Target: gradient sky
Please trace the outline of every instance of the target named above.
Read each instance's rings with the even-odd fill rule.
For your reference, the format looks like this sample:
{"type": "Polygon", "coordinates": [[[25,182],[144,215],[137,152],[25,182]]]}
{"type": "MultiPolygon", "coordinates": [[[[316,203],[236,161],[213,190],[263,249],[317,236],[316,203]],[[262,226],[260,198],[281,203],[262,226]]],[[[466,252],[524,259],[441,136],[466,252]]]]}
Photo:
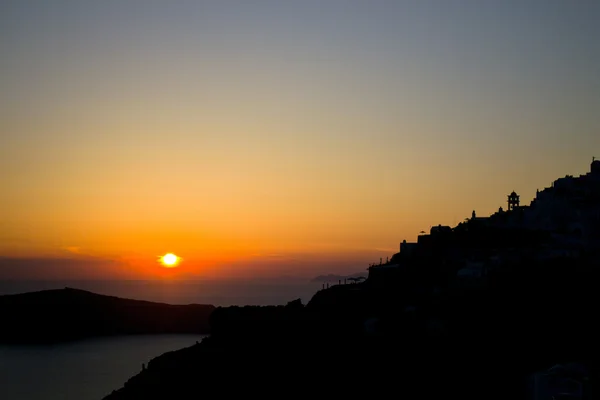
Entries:
{"type": "Polygon", "coordinates": [[[527,204],[536,192],[560,176],[587,173],[592,157],[600,154],[600,1],[448,1],[164,1],[2,0],[0,8],[0,278],[121,278],[293,275],[354,272],[397,251],[401,239],[415,240],[418,233],[440,223],[454,226],[474,210],[484,216],[505,205],[506,194],[515,189],[527,204]],[[184,258],[176,273],[159,268],[155,257],[170,250],[184,258]]]}

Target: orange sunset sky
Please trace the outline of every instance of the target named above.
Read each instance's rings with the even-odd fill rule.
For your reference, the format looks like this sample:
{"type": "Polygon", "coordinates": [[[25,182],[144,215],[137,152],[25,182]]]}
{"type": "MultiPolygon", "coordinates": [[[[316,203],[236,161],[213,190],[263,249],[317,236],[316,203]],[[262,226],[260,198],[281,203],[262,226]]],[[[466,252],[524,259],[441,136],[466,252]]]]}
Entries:
{"type": "Polygon", "coordinates": [[[357,272],[397,251],[401,239],[415,240],[419,232],[439,223],[453,226],[475,211],[482,216],[498,210],[511,190],[517,191],[525,203],[557,177],[587,172],[592,156],[600,156],[600,54],[597,4],[590,2],[554,2],[543,9],[528,1],[345,2],[185,2],[80,2],[64,1],[44,2],[2,1],[0,10],[0,279],[140,279],[170,277],[245,277],[357,272]],[[183,258],[179,266],[167,271],[156,258],[170,251],[183,258]]]}

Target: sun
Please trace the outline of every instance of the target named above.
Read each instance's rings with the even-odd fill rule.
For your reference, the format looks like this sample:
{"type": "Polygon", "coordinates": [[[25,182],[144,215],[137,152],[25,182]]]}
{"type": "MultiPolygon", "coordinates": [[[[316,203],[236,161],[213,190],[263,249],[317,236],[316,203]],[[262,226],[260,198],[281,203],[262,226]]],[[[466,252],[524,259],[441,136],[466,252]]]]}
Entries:
{"type": "Polygon", "coordinates": [[[166,267],[174,267],[180,262],[181,258],[172,253],[168,253],[160,257],[160,262],[166,267]]]}

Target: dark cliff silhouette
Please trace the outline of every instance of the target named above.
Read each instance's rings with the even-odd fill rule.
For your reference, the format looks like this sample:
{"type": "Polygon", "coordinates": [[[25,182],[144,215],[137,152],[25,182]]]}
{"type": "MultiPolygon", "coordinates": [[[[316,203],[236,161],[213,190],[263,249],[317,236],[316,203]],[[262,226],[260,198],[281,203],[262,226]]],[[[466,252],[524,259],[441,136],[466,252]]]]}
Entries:
{"type": "Polygon", "coordinates": [[[362,395],[380,397],[399,392],[406,398],[432,398],[436,397],[528,399],[531,374],[559,363],[577,361],[589,369],[587,388],[597,381],[597,353],[595,349],[599,331],[595,319],[598,301],[596,270],[599,264],[591,258],[540,263],[507,265],[490,274],[485,288],[467,287],[449,281],[445,288],[434,293],[428,290],[432,285],[425,280],[420,280],[409,294],[396,290],[405,284],[382,286],[376,277],[359,284],[339,285],[318,292],[305,307],[297,300],[285,306],[216,308],[210,318],[211,337],[192,347],[160,356],[150,362],[147,369],[128,381],[123,388],[108,396],[107,400],[126,399],[192,398],[211,393],[226,396],[243,394],[269,397],[311,395],[353,396],[362,395]]]}
{"type": "Polygon", "coordinates": [[[600,390],[598,386],[597,313],[600,259],[600,162],[593,161],[591,172],[578,178],[568,176],[555,181],[552,187],[538,192],[531,206],[521,206],[517,193],[508,195],[509,209],[487,217],[473,216],[455,227],[433,226],[429,235],[422,231],[417,243],[402,242],[399,253],[370,266],[366,282],[335,285],[317,292],[306,306],[295,300],[286,306],[217,308],[210,317],[211,336],[193,347],[165,354],[151,361],[148,367],[106,398],[110,400],[127,399],[200,398],[205,394],[259,396],[264,398],[310,396],[352,396],[416,398],[531,399],[592,399],[600,390]]]}
{"type": "Polygon", "coordinates": [[[51,290],[13,295],[0,296],[0,343],[46,343],[66,341],[98,336],[134,334],[184,333],[204,334],[209,332],[208,318],[215,307],[211,305],[173,305],[112,297],[75,289],[66,288],[59,290],[51,290]]]}

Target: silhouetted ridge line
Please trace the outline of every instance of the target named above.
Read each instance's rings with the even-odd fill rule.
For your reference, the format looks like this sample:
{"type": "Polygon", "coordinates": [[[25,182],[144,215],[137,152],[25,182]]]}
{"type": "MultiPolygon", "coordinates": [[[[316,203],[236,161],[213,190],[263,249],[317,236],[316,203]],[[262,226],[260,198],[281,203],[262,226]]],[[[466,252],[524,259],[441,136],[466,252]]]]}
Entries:
{"type": "Polygon", "coordinates": [[[88,337],[133,334],[184,333],[204,334],[209,332],[208,317],[215,307],[211,305],[175,305],[107,296],[72,288],[0,296],[0,313],[3,323],[0,333],[0,342],[11,343],[45,343],[74,340],[88,337]]]}

